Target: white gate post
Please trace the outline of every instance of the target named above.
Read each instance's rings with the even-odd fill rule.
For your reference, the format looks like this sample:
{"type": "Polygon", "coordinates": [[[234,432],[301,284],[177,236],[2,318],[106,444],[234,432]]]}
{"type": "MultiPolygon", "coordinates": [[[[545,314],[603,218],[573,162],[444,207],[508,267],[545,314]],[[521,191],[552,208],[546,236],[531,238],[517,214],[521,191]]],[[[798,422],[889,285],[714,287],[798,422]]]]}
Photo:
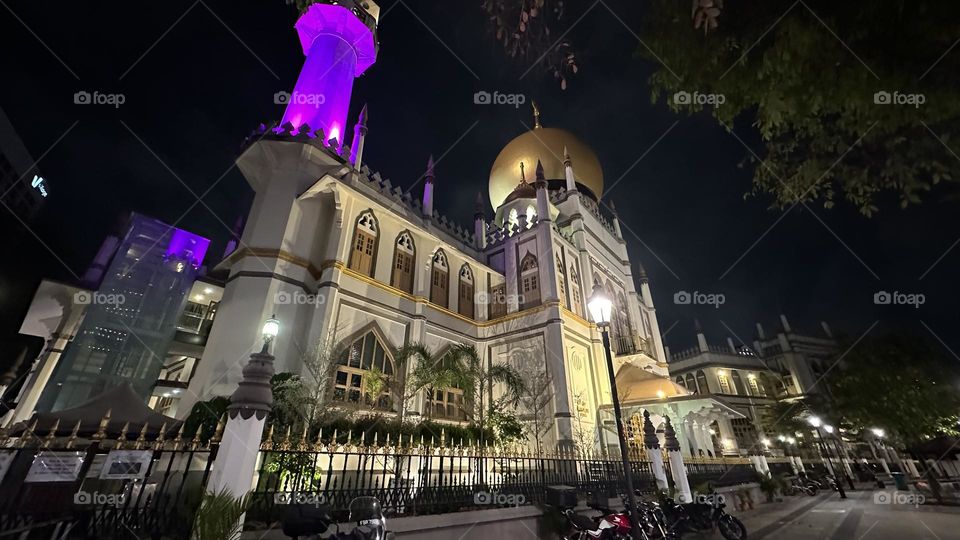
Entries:
{"type": "Polygon", "coordinates": [[[679,502],[684,503],[688,503],[693,501],[685,466],[684,467],[682,452],[676,434],[669,417],[665,417],[665,447],[668,453],[668,458],[670,462],[671,473],[677,489],[679,502]]]}
{"type": "Polygon", "coordinates": [[[655,476],[658,489],[668,491],[669,487],[659,446],[659,441],[657,437],[655,428],[650,420],[650,416],[648,411],[644,410],[643,414],[644,420],[643,428],[644,434],[644,442],[648,458],[651,464],[652,472],[655,476]]]}

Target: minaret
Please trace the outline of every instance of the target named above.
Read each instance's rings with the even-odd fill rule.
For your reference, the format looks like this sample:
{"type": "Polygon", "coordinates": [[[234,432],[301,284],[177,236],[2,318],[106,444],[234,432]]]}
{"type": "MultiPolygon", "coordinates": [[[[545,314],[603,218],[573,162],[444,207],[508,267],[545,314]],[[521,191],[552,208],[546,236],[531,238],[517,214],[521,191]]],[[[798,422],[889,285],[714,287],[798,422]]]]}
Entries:
{"type": "Polygon", "coordinates": [[[564,145],[564,161],[566,185],[566,190],[569,192],[576,192],[577,190],[573,168],[572,164],[572,160],[569,153],[568,148],[564,145]]]}
{"type": "Polygon", "coordinates": [[[697,339],[700,352],[709,352],[709,347],[704,334],[702,328],[698,319],[694,319],[695,328],[697,335],[697,339]]]}
{"type": "Polygon", "coordinates": [[[612,214],[613,218],[612,222],[615,232],[616,238],[623,241],[623,238],[617,210],[612,198],[610,201],[610,207],[612,214]]]}
{"type": "Polygon", "coordinates": [[[535,183],[538,221],[550,222],[549,202],[548,197],[547,184],[543,166],[540,160],[538,159],[536,171],[536,181],[535,183]]]}
{"type": "Polygon", "coordinates": [[[434,187],[434,160],[432,154],[428,157],[427,169],[425,175],[425,180],[423,192],[422,209],[424,219],[428,221],[432,220],[434,207],[433,203],[434,187]]]}
{"type": "Polygon", "coordinates": [[[484,201],[481,193],[477,191],[475,217],[475,248],[482,250],[486,248],[486,225],[484,209],[484,201]]]}
{"type": "Polygon", "coordinates": [[[363,151],[365,139],[367,132],[367,124],[368,108],[366,103],[361,110],[356,124],[354,127],[354,135],[351,148],[350,161],[353,165],[355,170],[360,170],[362,163],[363,151]]]}
{"type": "Polygon", "coordinates": [[[323,129],[326,140],[337,139],[338,145],[342,145],[354,78],[360,76],[375,62],[378,44],[376,36],[379,8],[372,0],[357,1],[353,0],[321,0],[307,7],[295,24],[306,59],[288,103],[280,125],[291,123],[295,129],[306,123],[313,129],[323,129]]]}

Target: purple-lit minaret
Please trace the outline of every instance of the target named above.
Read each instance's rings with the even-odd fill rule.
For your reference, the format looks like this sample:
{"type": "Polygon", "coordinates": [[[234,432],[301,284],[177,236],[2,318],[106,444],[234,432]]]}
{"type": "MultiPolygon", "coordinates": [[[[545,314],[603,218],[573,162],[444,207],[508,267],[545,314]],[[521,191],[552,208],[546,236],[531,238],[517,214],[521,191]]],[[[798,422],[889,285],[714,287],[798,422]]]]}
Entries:
{"type": "Polygon", "coordinates": [[[295,24],[306,59],[280,125],[290,123],[296,128],[306,123],[314,130],[322,129],[326,140],[337,138],[338,145],[343,145],[346,121],[354,78],[359,76],[375,62],[377,49],[376,31],[379,7],[371,0],[322,0],[309,6],[295,24]]]}

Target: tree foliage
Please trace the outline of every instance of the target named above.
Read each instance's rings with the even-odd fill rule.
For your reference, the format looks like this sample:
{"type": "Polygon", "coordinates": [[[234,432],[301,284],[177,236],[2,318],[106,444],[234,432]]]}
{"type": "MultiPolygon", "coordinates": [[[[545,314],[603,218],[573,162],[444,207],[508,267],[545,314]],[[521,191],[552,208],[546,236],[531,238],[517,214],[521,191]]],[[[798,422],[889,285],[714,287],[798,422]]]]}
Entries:
{"type": "Polygon", "coordinates": [[[960,417],[960,371],[956,362],[947,359],[924,340],[908,336],[888,334],[878,338],[861,342],[846,355],[828,379],[835,411],[854,426],[883,428],[889,436],[908,446],[940,434],[957,436],[960,417]]]}
{"type": "Polygon", "coordinates": [[[453,346],[450,353],[452,361],[450,365],[450,375],[453,385],[464,390],[464,409],[467,417],[483,434],[490,426],[491,415],[494,411],[502,413],[506,410],[517,406],[526,387],[521,374],[507,363],[487,363],[473,346],[464,344],[453,346]]]}
{"type": "Polygon", "coordinates": [[[896,196],[903,207],[920,202],[939,182],[956,182],[960,160],[956,156],[960,102],[955,97],[960,70],[960,54],[948,54],[957,37],[948,21],[956,20],[952,4],[935,0],[858,2],[771,0],[765,1],[727,0],[717,18],[718,26],[706,32],[691,25],[689,0],[652,0],[640,35],[644,45],[637,52],[658,66],[650,79],[653,101],[665,100],[671,110],[693,114],[705,109],[728,130],[739,119],[755,127],[764,147],[756,154],[745,151],[745,162],[754,166],[752,195],[772,196],[774,207],[790,207],[799,202],[818,202],[829,208],[844,199],[868,217],[878,211],[883,196],[896,196]],[[911,97],[924,103],[895,103],[911,97]]]}
{"type": "Polygon", "coordinates": [[[565,35],[564,28],[567,1],[561,0],[483,0],[482,7],[489,20],[493,32],[497,41],[511,58],[534,65],[539,63],[542,69],[560,83],[562,89],[566,89],[568,79],[577,73],[578,69],[573,44],[565,35]]]}

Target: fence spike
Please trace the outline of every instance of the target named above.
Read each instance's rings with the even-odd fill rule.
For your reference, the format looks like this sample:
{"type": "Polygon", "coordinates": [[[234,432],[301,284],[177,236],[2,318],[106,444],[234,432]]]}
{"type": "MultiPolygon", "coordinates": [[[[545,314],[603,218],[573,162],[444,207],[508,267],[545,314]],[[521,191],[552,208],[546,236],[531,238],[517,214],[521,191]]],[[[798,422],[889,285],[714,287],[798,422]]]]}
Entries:
{"type": "Polygon", "coordinates": [[[348,429],[346,444],[348,446],[352,444],[352,429],[348,429]]]}
{"type": "Polygon", "coordinates": [[[121,449],[127,441],[127,435],[129,428],[129,422],[125,422],[117,438],[115,449],[121,449]]]}
{"type": "Polygon", "coordinates": [[[378,446],[378,432],[375,431],[374,434],[373,445],[374,447],[378,446]]]}
{"type": "Polygon", "coordinates": [[[390,445],[390,434],[391,433],[387,432],[386,437],[385,446],[389,447],[390,445]]]}
{"type": "Polygon", "coordinates": [[[65,448],[69,449],[73,447],[78,437],[79,430],[81,425],[81,420],[78,419],[73,428],[65,444],[65,448]]]}
{"type": "Polygon", "coordinates": [[[424,436],[421,432],[420,445],[420,447],[424,447],[424,436]]]}
{"type": "Polygon", "coordinates": [[[191,442],[191,449],[196,449],[202,447],[202,440],[201,436],[203,431],[199,426],[195,433],[194,437],[191,442]]]}
{"type": "Polygon", "coordinates": [[[182,422],[180,428],[172,441],[173,445],[173,450],[179,450],[182,443],[184,434],[185,434],[185,422],[182,422]]]}
{"type": "Polygon", "coordinates": [[[265,436],[262,438],[260,446],[261,450],[273,450],[274,428],[274,424],[270,423],[265,436]]]}
{"type": "Polygon", "coordinates": [[[299,443],[298,444],[298,450],[303,451],[307,449],[308,444],[307,443],[308,425],[305,421],[304,423],[299,443]]]}
{"type": "Polygon", "coordinates": [[[167,428],[167,424],[165,421],[161,426],[157,437],[154,442],[154,449],[159,450],[163,448],[165,441],[167,428]]]}
{"type": "Polygon", "coordinates": [[[291,435],[291,426],[287,426],[283,440],[281,442],[281,450],[289,450],[291,445],[290,441],[291,435]]]}
{"type": "Polygon", "coordinates": [[[219,417],[214,433],[207,443],[208,447],[213,444],[221,442],[225,428],[227,419],[226,412],[219,417]]]}
{"type": "Polygon", "coordinates": [[[27,428],[21,435],[17,445],[19,447],[23,447],[27,442],[30,439],[34,436],[34,432],[36,428],[37,422],[36,416],[29,424],[27,428]]]}
{"type": "Polygon", "coordinates": [[[94,440],[103,440],[106,436],[106,431],[110,421],[112,413],[112,408],[109,408],[101,419],[98,428],[98,430],[93,437],[94,440]]]}
{"type": "Polygon", "coordinates": [[[440,439],[441,447],[445,447],[446,445],[445,428],[441,428],[441,432],[440,439]]]}
{"type": "Polygon", "coordinates": [[[41,448],[48,448],[53,441],[56,435],[57,430],[59,429],[60,420],[58,417],[54,422],[44,440],[41,448]]]}
{"type": "Polygon", "coordinates": [[[148,422],[145,421],[140,431],[135,443],[135,449],[139,450],[143,448],[146,442],[146,438],[148,425],[148,422]]]}
{"type": "Polygon", "coordinates": [[[338,443],[338,431],[335,427],[332,442],[332,447],[334,447],[335,448],[338,443]]]}

